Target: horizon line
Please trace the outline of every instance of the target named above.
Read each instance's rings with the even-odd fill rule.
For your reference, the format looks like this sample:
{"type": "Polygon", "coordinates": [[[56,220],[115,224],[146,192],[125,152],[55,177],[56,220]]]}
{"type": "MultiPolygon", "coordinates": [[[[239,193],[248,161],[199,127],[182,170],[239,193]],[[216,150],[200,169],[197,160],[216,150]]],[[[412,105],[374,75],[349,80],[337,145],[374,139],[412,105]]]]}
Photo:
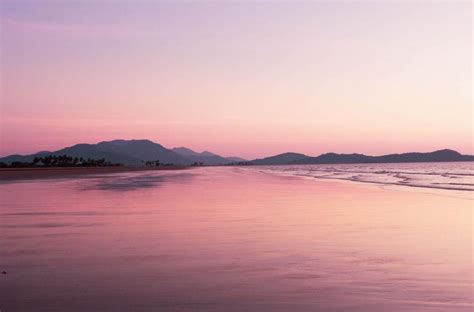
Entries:
{"type": "Polygon", "coordinates": [[[255,157],[250,159],[237,155],[226,156],[222,156],[220,153],[212,152],[208,149],[204,149],[200,152],[197,152],[196,149],[190,148],[184,145],[168,147],[160,143],[154,141],[150,139],[143,139],[134,138],[132,139],[123,139],[101,140],[94,143],[89,143],[83,142],[70,145],[64,146],[55,151],[56,150],[47,150],[45,149],[34,152],[26,153],[19,153],[1,154],[0,158],[4,158],[12,156],[26,156],[33,155],[39,153],[53,153],[59,150],[70,147],[83,144],[88,145],[96,145],[103,142],[124,141],[148,141],[153,143],[158,144],[169,150],[176,148],[186,148],[198,153],[208,152],[216,154],[223,157],[237,157],[245,159],[248,161],[268,158],[285,154],[299,154],[303,155],[307,157],[316,157],[327,154],[350,155],[360,155],[376,157],[381,156],[402,154],[413,153],[429,153],[448,150],[453,151],[465,156],[474,156],[474,154],[465,153],[465,154],[455,149],[443,147],[443,148],[432,149],[428,151],[414,151],[392,152],[381,154],[366,154],[358,152],[336,152],[328,151],[313,155],[301,152],[297,152],[293,150],[286,151],[264,156],[255,157]]]}

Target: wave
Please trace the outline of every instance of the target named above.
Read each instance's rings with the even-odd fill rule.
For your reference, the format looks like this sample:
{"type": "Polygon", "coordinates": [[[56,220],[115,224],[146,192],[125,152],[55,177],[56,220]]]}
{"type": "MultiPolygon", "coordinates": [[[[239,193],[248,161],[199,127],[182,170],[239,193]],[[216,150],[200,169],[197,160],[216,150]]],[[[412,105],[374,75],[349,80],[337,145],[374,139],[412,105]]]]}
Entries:
{"type": "Polygon", "coordinates": [[[343,180],[357,182],[424,188],[460,191],[474,191],[474,168],[472,163],[431,163],[429,164],[376,164],[366,165],[362,164],[350,165],[308,165],[286,166],[266,166],[258,168],[264,171],[288,175],[309,177],[319,179],[326,179],[343,180]]]}

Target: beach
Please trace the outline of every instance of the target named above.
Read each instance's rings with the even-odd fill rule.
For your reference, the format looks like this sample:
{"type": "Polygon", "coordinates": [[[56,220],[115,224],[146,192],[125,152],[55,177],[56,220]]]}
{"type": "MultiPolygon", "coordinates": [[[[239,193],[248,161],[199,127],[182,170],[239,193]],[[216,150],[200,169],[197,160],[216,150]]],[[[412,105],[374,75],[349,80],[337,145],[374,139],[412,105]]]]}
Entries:
{"type": "Polygon", "coordinates": [[[163,166],[159,167],[155,166],[151,167],[137,166],[138,167],[124,166],[106,166],[104,167],[49,167],[39,168],[41,167],[33,168],[0,168],[0,181],[20,180],[29,179],[44,179],[48,178],[75,177],[86,175],[95,175],[119,173],[142,171],[165,170],[179,170],[189,168],[184,166],[163,166]]]}
{"type": "Polygon", "coordinates": [[[190,170],[120,172],[81,177],[67,176],[45,179],[4,181],[0,186],[1,205],[0,226],[0,270],[7,273],[0,275],[0,310],[7,311],[345,311],[375,312],[472,311],[474,307],[472,250],[473,196],[458,196],[459,192],[444,190],[441,194],[427,188],[364,183],[275,174],[258,167],[204,167],[190,170]]]}

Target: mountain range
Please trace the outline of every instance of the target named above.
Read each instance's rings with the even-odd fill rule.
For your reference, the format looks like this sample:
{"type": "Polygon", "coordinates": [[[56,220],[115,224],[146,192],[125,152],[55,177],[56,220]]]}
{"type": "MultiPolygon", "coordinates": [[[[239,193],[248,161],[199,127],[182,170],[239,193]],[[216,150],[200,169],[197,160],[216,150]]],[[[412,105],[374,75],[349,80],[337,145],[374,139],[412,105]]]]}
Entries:
{"type": "Polygon", "coordinates": [[[106,141],[95,144],[79,144],[61,149],[53,152],[48,151],[44,151],[28,155],[11,155],[6,157],[0,158],[0,162],[10,164],[13,162],[31,162],[36,157],[42,157],[50,155],[65,155],[69,156],[96,159],[100,159],[104,158],[112,163],[117,163],[132,166],[139,166],[148,161],[154,161],[159,160],[162,164],[189,165],[197,162],[206,165],[223,165],[235,162],[241,162],[247,160],[236,157],[231,157],[227,158],[208,152],[198,153],[190,149],[184,147],[169,149],[157,143],[147,140],[114,140],[112,141],[106,141]]]}
{"type": "Polygon", "coordinates": [[[396,163],[419,162],[441,162],[464,161],[474,161],[474,155],[463,155],[456,151],[447,149],[437,151],[424,153],[414,152],[398,154],[391,154],[379,156],[369,156],[361,154],[344,154],[328,153],[313,157],[297,153],[285,153],[261,159],[253,160],[251,163],[255,165],[267,165],[312,164],[340,164],[363,163],[396,163]]]}
{"type": "Polygon", "coordinates": [[[190,165],[194,163],[200,163],[206,165],[225,165],[232,164],[263,165],[285,165],[308,164],[339,164],[362,163],[431,162],[466,161],[474,161],[474,155],[463,155],[453,150],[446,149],[425,153],[418,153],[414,152],[408,153],[377,156],[371,156],[360,154],[345,154],[327,153],[315,157],[297,153],[286,153],[250,161],[237,157],[225,157],[206,151],[199,153],[185,147],[178,147],[169,149],[157,143],[147,140],[115,140],[111,141],[105,141],[95,144],[78,144],[55,151],[44,151],[28,155],[12,155],[0,158],[0,162],[10,164],[14,162],[32,162],[35,157],[42,157],[50,155],[65,155],[69,156],[96,159],[105,158],[108,162],[132,166],[140,166],[146,162],[159,160],[162,164],[190,165]]]}

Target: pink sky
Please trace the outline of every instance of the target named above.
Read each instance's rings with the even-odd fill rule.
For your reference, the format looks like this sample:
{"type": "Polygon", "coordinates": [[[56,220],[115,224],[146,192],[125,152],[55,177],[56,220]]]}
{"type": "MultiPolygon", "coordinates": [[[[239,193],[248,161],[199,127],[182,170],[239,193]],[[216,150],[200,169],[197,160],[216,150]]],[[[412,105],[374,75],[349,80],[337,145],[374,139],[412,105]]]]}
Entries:
{"type": "Polygon", "coordinates": [[[88,1],[66,2],[2,1],[1,18],[1,134],[0,155],[52,150],[82,142],[90,143],[119,138],[147,138],[168,147],[187,146],[198,151],[209,150],[222,155],[252,158],[289,151],[295,151],[313,155],[329,151],[373,154],[453,148],[463,153],[473,153],[472,40],[472,9],[470,3],[385,3],[381,2],[337,3],[179,3],[140,1],[88,1]]]}

